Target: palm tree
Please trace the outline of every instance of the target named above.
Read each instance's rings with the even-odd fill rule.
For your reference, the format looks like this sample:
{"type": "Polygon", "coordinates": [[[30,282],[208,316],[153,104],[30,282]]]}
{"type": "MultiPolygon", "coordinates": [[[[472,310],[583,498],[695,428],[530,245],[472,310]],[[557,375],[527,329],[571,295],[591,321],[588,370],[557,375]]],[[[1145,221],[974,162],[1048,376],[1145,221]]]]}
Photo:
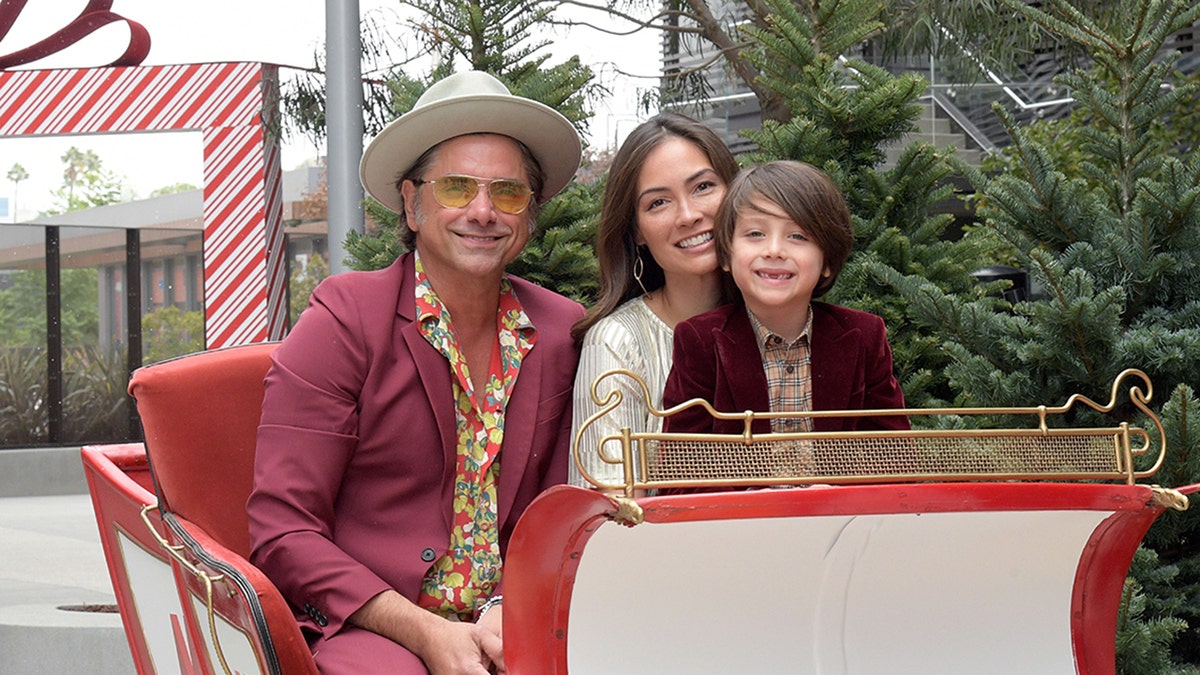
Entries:
{"type": "Polygon", "coordinates": [[[11,169],[7,172],[7,178],[14,183],[13,204],[13,222],[17,221],[18,193],[19,183],[29,178],[29,174],[25,168],[19,163],[15,163],[11,169]]]}
{"type": "Polygon", "coordinates": [[[75,200],[75,187],[85,182],[87,176],[99,170],[101,162],[98,156],[91,150],[82,151],[73,145],[60,159],[67,165],[64,171],[64,183],[67,190],[67,211],[74,210],[77,206],[75,200]]]}

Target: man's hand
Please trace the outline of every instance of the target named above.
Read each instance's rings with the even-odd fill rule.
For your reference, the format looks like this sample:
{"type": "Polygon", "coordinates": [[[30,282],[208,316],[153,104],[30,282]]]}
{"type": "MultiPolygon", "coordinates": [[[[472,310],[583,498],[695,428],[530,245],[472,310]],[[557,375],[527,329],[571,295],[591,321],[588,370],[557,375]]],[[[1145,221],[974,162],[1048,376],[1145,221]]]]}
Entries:
{"type": "Polygon", "coordinates": [[[492,664],[492,672],[502,675],[506,672],[503,655],[502,614],[503,610],[502,606],[497,605],[485,613],[474,626],[476,639],[482,651],[492,664]]]}
{"type": "Polygon", "coordinates": [[[502,608],[495,607],[477,624],[449,621],[418,607],[394,591],[386,591],[374,597],[349,618],[352,623],[385,636],[402,645],[421,658],[432,675],[502,675],[506,672],[503,659],[502,634],[502,608]]]}
{"type": "Polygon", "coordinates": [[[500,636],[477,624],[454,622],[430,615],[439,624],[427,635],[428,639],[417,652],[424,662],[432,675],[487,675],[491,673],[505,674],[500,636]]]}

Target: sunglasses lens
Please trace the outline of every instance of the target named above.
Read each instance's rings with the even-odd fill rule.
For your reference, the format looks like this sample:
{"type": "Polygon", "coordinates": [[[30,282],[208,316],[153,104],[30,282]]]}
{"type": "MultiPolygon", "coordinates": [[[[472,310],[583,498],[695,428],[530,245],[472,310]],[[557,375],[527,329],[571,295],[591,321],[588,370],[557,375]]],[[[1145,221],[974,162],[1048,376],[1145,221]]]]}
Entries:
{"type": "MultiPolygon", "coordinates": [[[[461,208],[466,206],[475,198],[480,180],[470,176],[446,175],[433,181],[434,198],[445,208],[461,208]]],[[[531,189],[523,183],[514,180],[498,179],[488,183],[488,194],[495,207],[502,212],[515,215],[524,211],[529,205],[532,195],[531,189]]]]}
{"type": "Polygon", "coordinates": [[[448,175],[437,179],[433,182],[434,196],[441,205],[448,208],[461,208],[470,203],[477,193],[478,185],[474,179],[463,176],[448,175]]]}
{"type": "Polygon", "coordinates": [[[524,211],[529,204],[531,197],[531,191],[529,187],[517,181],[505,180],[496,180],[489,183],[489,195],[495,207],[506,214],[518,214],[524,211]]]}

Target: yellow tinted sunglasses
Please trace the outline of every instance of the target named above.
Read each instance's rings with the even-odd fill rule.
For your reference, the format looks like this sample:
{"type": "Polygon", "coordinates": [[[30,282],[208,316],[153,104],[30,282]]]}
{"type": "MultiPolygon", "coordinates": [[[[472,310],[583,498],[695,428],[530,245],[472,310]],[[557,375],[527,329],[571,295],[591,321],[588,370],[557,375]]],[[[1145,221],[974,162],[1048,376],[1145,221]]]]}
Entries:
{"type": "Polygon", "coordinates": [[[413,179],[413,183],[418,187],[431,183],[436,201],[445,208],[461,208],[466,206],[476,197],[480,186],[486,185],[489,197],[493,205],[501,212],[513,215],[519,214],[526,210],[530,203],[532,196],[531,188],[522,182],[510,179],[487,179],[464,175],[446,175],[434,180],[413,179]]]}

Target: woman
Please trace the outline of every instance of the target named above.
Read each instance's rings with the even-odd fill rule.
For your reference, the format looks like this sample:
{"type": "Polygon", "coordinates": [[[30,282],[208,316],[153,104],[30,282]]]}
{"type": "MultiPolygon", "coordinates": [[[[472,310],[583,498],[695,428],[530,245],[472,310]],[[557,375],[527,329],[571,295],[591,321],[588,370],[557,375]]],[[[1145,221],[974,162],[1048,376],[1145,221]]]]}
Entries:
{"type": "MultiPolygon", "coordinates": [[[[573,440],[577,440],[582,469],[595,480],[613,487],[624,482],[623,466],[602,461],[598,453],[598,440],[626,426],[635,431],[659,431],[662,419],[649,415],[642,390],[626,377],[608,378],[597,390],[601,397],[618,387],[624,398],[620,407],[604,417],[604,423],[589,426],[581,439],[575,439],[583,423],[599,409],[592,397],[592,382],[605,371],[621,368],[637,373],[647,384],[652,406],[660,408],[663,388],[672,364],[673,330],[677,323],[729,301],[730,284],[718,266],[712,232],[714,219],[726,189],[738,171],[738,164],[720,137],[705,125],[680,114],[664,113],[642,123],[625,139],[610,167],[597,235],[597,252],[601,281],[600,297],[587,316],[573,327],[573,336],[583,344],[574,389],[573,440]]],[[[593,487],[573,461],[569,481],[575,485],[593,487]]],[[[612,443],[604,451],[611,456],[620,451],[612,443]]]]}

